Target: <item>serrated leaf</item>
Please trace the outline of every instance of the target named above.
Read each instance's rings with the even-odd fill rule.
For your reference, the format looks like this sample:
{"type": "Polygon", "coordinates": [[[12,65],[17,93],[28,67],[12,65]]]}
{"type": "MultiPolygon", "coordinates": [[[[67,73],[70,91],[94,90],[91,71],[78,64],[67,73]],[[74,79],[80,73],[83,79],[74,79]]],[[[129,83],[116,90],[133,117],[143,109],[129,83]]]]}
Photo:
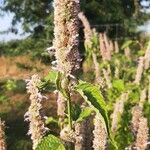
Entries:
{"type": "Polygon", "coordinates": [[[78,120],[77,118],[76,122],[80,122],[84,120],[85,119],[90,116],[93,110],[94,109],[92,109],[88,107],[84,108],[80,114],[78,120]]]}
{"type": "Polygon", "coordinates": [[[75,88],[75,89],[84,99],[89,105],[93,107],[94,110],[98,113],[100,113],[104,120],[107,131],[109,137],[111,142],[115,149],[118,149],[116,142],[115,142],[113,137],[112,136],[110,132],[109,122],[107,108],[106,104],[102,95],[99,89],[99,87],[98,87],[86,82],[80,81],[78,85],[75,88]]]}
{"type": "Polygon", "coordinates": [[[35,150],[66,150],[66,149],[63,144],[61,140],[53,135],[48,135],[48,136],[43,138],[39,144],[37,146],[35,150]]]}
{"type": "Polygon", "coordinates": [[[80,94],[89,105],[94,106],[92,107],[96,110],[95,111],[100,113],[104,119],[108,134],[110,136],[109,122],[108,117],[107,111],[106,108],[106,104],[100,91],[98,87],[93,85],[92,84],[81,81],[80,81],[78,85],[76,87],[77,92],[81,93],[80,94]]]}

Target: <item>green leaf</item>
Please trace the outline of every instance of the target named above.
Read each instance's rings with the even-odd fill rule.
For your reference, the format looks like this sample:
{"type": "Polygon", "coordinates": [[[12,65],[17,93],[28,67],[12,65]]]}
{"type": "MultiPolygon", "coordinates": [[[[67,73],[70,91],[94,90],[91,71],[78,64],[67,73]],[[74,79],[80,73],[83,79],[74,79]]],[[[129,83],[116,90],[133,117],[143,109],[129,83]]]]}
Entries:
{"type": "Polygon", "coordinates": [[[113,84],[112,82],[114,88],[118,90],[120,92],[121,92],[125,90],[124,81],[119,79],[120,80],[113,80],[113,84]]]}
{"type": "Polygon", "coordinates": [[[132,40],[128,40],[122,45],[121,49],[123,49],[128,47],[134,42],[132,40]]]}
{"type": "Polygon", "coordinates": [[[106,108],[106,104],[100,91],[98,87],[93,85],[92,84],[81,81],[80,81],[78,85],[76,87],[77,92],[79,92],[86,102],[90,105],[95,109],[95,111],[100,113],[104,119],[106,126],[108,134],[109,136],[110,134],[109,123],[108,116],[106,108]]]}
{"type": "Polygon", "coordinates": [[[57,76],[58,72],[53,70],[51,71],[50,71],[46,77],[44,79],[46,82],[51,81],[49,82],[55,83],[56,81],[57,76]]]}
{"type": "Polygon", "coordinates": [[[81,109],[79,104],[72,104],[71,111],[71,116],[74,121],[76,121],[78,119],[81,112],[81,109]]]}
{"type": "Polygon", "coordinates": [[[8,97],[4,95],[0,95],[0,102],[5,102],[9,101],[8,97]]]}
{"type": "Polygon", "coordinates": [[[68,99],[68,91],[62,87],[62,80],[66,80],[64,81],[67,82],[68,81],[67,78],[64,79],[64,75],[60,72],[59,71],[57,75],[56,82],[57,90],[60,91],[65,98],[68,99]]]}
{"type": "Polygon", "coordinates": [[[57,89],[60,91],[62,91],[61,83],[62,75],[60,72],[58,72],[56,82],[57,89]]]}
{"type": "Polygon", "coordinates": [[[56,88],[56,84],[55,86],[58,72],[53,70],[51,71],[50,71],[46,77],[44,77],[38,86],[40,90],[41,89],[47,91],[54,91],[56,88]]]}
{"type": "Polygon", "coordinates": [[[84,108],[80,114],[78,119],[75,121],[79,122],[83,121],[85,119],[90,116],[93,111],[94,110],[89,107],[85,107],[87,108],[84,108]]]}
{"type": "Polygon", "coordinates": [[[144,50],[140,50],[136,53],[138,53],[138,56],[144,56],[145,52],[144,50]]]}
{"type": "Polygon", "coordinates": [[[6,90],[11,91],[12,91],[17,88],[16,81],[14,80],[7,80],[6,84],[5,85],[6,90]]]}
{"type": "Polygon", "coordinates": [[[58,126],[58,120],[56,120],[56,119],[52,117],[48,117],[45,122],[47,124],[45,125],[52,124],[57,124],[58,126]]]}
{"type": "Polygon", "coordinates": [[[48,136],[43,138],[39,144],[37,146],[35,150],[66,150],[61,140],[53,135],[48,135],[48,136]]]}
{"type": "Polygon", "coordinates": [[[110,132],[109,122],[107,109],[106,104],[102,95],[99,89],[99,87],[98,87],[86,82],[80,81],[78,85],[75,88],[75,89],[84,99],[89,105],[93,107],[94,110],[98,113],[100,113],[104,120],[106,126],[107,132],[111,142],[115,149],[118,149],[116,142],[115,142],[113,137],[112,136],[110,132]]]}

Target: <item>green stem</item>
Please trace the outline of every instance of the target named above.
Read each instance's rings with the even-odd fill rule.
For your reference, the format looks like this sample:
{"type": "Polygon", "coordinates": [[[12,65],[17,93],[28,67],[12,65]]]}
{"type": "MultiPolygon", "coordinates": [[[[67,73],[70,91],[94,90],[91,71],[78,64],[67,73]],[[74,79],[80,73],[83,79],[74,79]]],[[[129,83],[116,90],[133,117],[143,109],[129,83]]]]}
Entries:
{"type": "Polygon", "coordinates": [[[71,100],[69,92],[68,95],[67,104],[67,108],[68,112],[67,110],[68,114],[68,121],[70,129],[72,129],[72,123],[71,110],[71,100]]]}
{"type": "Polygon", "coordinates": [[[70,81],[68,77],[62,76],[62,75],[60,72],[58,75],[57,84],[56,82],[58,90],[62,93],[64,97],[67,101],[67,111],[68,115],[67,113],[68,121],[68,123],[71,130],[72,128],[72,124],[71,109],[72,109],[71,106],[71,102],[70,91],[68,87],[70,81]]]}

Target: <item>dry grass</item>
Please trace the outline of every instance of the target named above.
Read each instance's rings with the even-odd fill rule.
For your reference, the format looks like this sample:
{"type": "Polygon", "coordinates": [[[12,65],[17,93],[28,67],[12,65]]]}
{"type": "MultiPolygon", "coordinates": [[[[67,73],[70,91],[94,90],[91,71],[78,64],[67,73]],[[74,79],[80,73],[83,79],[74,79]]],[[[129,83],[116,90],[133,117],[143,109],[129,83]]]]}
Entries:
{"type": "Polygon", "coordinates": [[[49,67],[48,67],[45,65],[39,60],[31,60],[31,58],[26,56],[7,57],[1,56],[0,59],[0,79],[26,79],[30,77],[32,75],[38,72],[39,75],[41,76],[46,75],[49,71],[49,67]],[[31,69],[20,68],[16,65],[19,64],[20,64],[30,67],[31,69]]]}

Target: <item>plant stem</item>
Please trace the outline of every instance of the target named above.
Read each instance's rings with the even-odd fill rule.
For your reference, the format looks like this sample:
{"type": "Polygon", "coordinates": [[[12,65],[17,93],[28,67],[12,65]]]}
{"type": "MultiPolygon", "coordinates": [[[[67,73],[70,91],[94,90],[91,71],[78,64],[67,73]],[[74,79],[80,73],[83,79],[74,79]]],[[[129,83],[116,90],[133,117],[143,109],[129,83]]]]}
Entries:
{"type": "Polygon", "coordinates": [[[67,102],[67,111],[68,123],[71,130],[72,128],[72,124],[71,109],[72,109],[71,106],[71,99],[70,92],[71,92],[69,87],[68,87],[70,80],[68,77],[64,77],[62,84],[63,82],[62,87],[62,88],[64,91],[64,98],[66,98],[67,102]]]}
{"type": "Polygon", "coordinates": [[[68,93],[67,106],[68,119],[68,123],[71,130],[72,128],[72,123],[71,110],[72,109],[71,106],[71,101],[70,94],[68,93]]]}

